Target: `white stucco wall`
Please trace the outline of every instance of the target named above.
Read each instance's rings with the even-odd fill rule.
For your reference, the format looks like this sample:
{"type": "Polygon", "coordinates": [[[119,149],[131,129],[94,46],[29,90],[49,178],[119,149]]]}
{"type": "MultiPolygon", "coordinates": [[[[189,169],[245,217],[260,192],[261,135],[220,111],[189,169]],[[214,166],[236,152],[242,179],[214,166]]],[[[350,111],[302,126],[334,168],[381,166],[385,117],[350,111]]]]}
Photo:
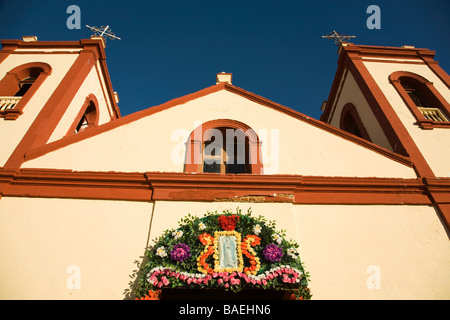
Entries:
{"type": "Polygon", "coordinates": [[[0,201],[0,283],[0,299],[124,299],[123,291],[129,288],[130,275],[136,268],[134,261],[144,254],[147,243],[148,232],[153,203],[142,202],[23,198],[3,197],[0,201]],[[72,267],[79,268],[80,289],[71,288],[66,284],[78,283],[71,281],[78,275],[72,267]]]}
{"type": "Polygon", "coordinates": [[[179,220],[189,213],[202,217],[207,211],[242,208],[243,214],[251,207],[254,216],[263,215],[269,220],[277,220],[277,229],[286,229],[287,237],[298,241],[300,256],[311,278],[310,286],[314,299],[441,299],[448,300],[450,296],[450,243],[443,227],[434,209],[428,206],[294,205],[287,203],[186,202],[159,201],[154,204],[146,202],[2,197],[0,202],[0,278],[2,285],[0,289],[0,299],[125,299],[124,291],[130,288],[131,275],[136,268],[135,260],[142,261],[145,246],[165,230],[178,227],[179,220]],[[79,266],[81,289],[69,289],[67,285],[74,273],[67,269],[72,266],[79,266]],[[379,288],[371,288],[366,285],[374,275],[374,269],[367,271],[370,266],[378,267],[379,288]]]}

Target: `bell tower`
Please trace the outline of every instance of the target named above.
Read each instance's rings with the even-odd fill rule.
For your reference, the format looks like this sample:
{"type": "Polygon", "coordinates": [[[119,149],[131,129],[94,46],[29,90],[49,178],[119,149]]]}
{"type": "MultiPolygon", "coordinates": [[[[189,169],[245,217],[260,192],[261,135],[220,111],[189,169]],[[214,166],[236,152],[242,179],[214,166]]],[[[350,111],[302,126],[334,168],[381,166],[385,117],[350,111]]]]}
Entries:
{"type": "Polygon", "coordinates": [[[450,85],[450,77],[434,59],[435,51],[405,45],[401,47],[387,47],[356,45],[349,43],[342,43],[339,48],[338,67],[328,99],[322,106],[321,120],[402,155],[410,159],[418,178],[425,183],[428,195],[432,199],[448,226],[450,226],[450,85]]]}
{"type": "Polygon", "coordinates": [[[27,152],[44,145],[64,138],[120,117],[117,94],[113,91],[105,61],[104,42],[102,38],[96,37],[79,41],[38,41],[36,36],[27,36],[19,40],[1,40],[2,48],[0,52],[0,131],[5,138],[0,141],[0,166],[7,168],[19,168],[25,159],[27,152]]]}

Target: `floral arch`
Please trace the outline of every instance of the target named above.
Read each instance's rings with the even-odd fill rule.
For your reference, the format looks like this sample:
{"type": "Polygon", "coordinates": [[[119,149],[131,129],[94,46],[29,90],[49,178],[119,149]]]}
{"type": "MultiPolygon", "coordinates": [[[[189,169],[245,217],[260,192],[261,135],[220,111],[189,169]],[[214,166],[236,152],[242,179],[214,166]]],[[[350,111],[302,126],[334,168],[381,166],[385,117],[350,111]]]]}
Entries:
{"type": "Polygon", "coordinates": [[[164,298],[164,290],[185,289],[197,290],[202,289],[213,289],[217,292],[240,293],[251,292],[281,292],[286,299],[311,299],[311,293],[308,287],[309,275],[305,271],[297,250],[299,246],[295,241],[286,239],[284,230],[275,230],[275,221],[269,221],[261,216],[252,218],[250,209],[245,215],[238,208],[235,214],[227,209],[220,214],[209,212],[200,218],[189,214],[180,220],[178,229],[166,230],[147,251],[139,271],[137,288],[135,292],[136,300],[155,299],[164,298]]]}

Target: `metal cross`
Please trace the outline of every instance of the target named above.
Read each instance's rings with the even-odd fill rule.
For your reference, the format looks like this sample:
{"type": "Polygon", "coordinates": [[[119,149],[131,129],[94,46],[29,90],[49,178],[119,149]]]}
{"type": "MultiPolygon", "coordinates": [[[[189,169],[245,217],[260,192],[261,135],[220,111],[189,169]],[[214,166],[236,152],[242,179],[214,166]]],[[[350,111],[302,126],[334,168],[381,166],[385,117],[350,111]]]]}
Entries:
{"type": "Polygon", "coordinates": [[[100,28],[93,26],[95,27],[92,27],[88,25],[85,26],[89,28],[90,28],[93,33],[94,31],[94,35],[98,36],[103,37],[106,42],[106,37],[113,40],[116,39],[120,40],[122,39],[118,37],[112,32],[107,32],[108,29],[111,30],[108,24],[105,28],[105,26],[101,26],[100,28]]]}
{"type": "Polygon", "coordinates": [[[322,38],[326,38],[330,40],[330,39],[334,39],[335,43],[336,44],[340,44],[344,42],[347,42],[350,38],[354,38],[357,36],[342,35],[334,30],[329,35],[323,36],[322,37],[322,38]]]}

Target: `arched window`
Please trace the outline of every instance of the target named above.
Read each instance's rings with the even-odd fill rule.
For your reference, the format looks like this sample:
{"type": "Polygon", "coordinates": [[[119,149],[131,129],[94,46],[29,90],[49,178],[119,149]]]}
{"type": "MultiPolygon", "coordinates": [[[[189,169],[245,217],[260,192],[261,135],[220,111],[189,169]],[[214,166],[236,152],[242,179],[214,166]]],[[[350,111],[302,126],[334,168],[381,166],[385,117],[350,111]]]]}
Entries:
{"type": "Polygon", "coordinates": [[[94,127],[98,125],[99,116],[98,107],[98,102],[96,98],[92,93],[86,99],[78,114],[67,133],[69,135],[75,134],[85,130],[91,127],[94,127]]]}
{"type": "Polygon", "coordinates": [[[261,155],[261,144],[255,132],[249,126],[237,121],[225,119],[208,121],[195,129],[191,134],[188,142],[185,169],[186,172],[201,173],[242,174],[242,173],[257,174],[262,174],[263,169],[261,155]]]}
{"type": "Polygon", "coordinates": [[[0,117],[10,120],[14,120],[23,113],[23,110],[27,103],[42,84],[47,76],[51,74],[51,68],[48,64],[35,62],[36,63],[28,63],[17,67],[8,72],[0,82],[0,117]]]}
{"type": "Polygon", "coordinates": [[[399,71],[390,75],[390,81],[394,86],[416,119],[420,127],[424,129],[432,129],[435,127],[446,127],[450,128],[450,105],[436,89],[430,81],[414,73],[399,71]]]}
{"type": "Polygon", "coordinates": [[[340,124],[340,128],[348,132],[357,136],[365,139],[371,141],[369,136],[358,114],[355,106],[351,103],[347,103],[343,108],[341,114],[340,124]]]}

